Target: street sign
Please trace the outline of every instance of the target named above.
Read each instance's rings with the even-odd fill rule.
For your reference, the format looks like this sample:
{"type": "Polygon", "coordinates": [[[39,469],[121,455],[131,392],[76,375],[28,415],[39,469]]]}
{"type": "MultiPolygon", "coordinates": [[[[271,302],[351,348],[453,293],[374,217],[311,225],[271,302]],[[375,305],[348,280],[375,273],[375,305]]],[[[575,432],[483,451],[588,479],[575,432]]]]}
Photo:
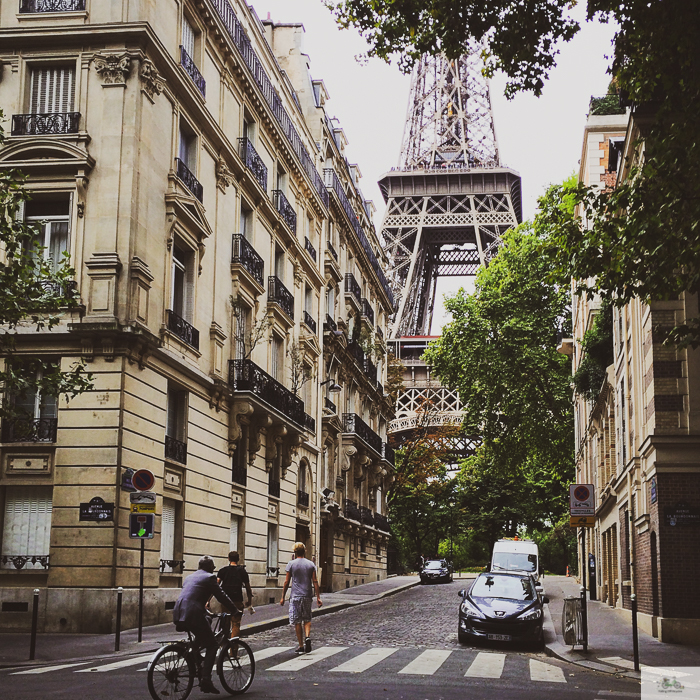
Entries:
{"type": "Polygon", "coordinates": [[[106,503],[100,496],[92,498],[88,503],[80,503],[79,521],[93,521],[100,522],[113,521],[114,507],[114,503],[106,503]]]}
{"type": "Polygon", "coordinates": [[[595,500],[594,485],[590,484],[570,484],[570,516],[595,516],[595,500]]]}
{"type": "Polygon", "coordinates": [[[130,509],[130,513],[150,513],[155,514],[156,510],[155,504],[146,503],[142,504],[133,504],[132,502],[130,509]]]}
{"type": "Polygon", "coordinates": [[[595,516],[570,516],[570,527],[594,527],[595,523],[595,516]]]}
{"type": "Polygon", "coordinates": [[[134,487],[139,491],[150,491],[155,484],[155,476],[150,470],[142,469],[138,469],[133,475],[131,480],[134,487]]]}
{"type": "Polygon", "coordinates": [[[139,491],[141,492],[130,493],[130,500],[131,504],[130,511],[132,513],[151,513],[155,514],[156,510],[156,493],[151,491],[139,491]]]}
{"type": "Polygon", "coordinates": [[[155,515],[151,513],[147,513],[143,514],[139,513],[130,513],[129,522],[129,534],[130,538],[145,539],[151,539],[154,535],[154,527],[155,515]]]}

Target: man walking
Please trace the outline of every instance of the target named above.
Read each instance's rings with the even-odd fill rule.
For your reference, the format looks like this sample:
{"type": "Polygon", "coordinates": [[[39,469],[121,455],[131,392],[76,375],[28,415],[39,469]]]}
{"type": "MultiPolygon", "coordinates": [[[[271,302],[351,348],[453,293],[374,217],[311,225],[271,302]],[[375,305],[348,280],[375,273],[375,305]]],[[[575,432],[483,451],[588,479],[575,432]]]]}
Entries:
{"type": "Polygon", "coordinates": [[[220,569],[217,574],[217,581],[221,586],[224,592],[235,604],[234,608],[229,610],[231,617],[231,637],[238,637],[240,633],[240,627],[243,610],[243,587],[245,587],[247,595],[247,601],[245,607],[249,607],[252,601],[253,593],[250,585],[249,576],[244,566],[239,566],[239,555],[237,551],[231,551],[228,556],[230,564],[220,569]]]}
{"type": "Polygon", "coordinates": [[[284,605],[286,593],[291,583],[289,610],[289,621],[295,628],[299,646],[296,650],[297,654],[311,652],[311,641],[310,637],[311,621],[311,607],[313,594],[315,590],[318,607],[322,605],[315,564],[305,557],[305,545],[300,542],[296,542],[293,549],[295,558],[286,565],[286,577],[281,598],[280,605],[284,605]]]}

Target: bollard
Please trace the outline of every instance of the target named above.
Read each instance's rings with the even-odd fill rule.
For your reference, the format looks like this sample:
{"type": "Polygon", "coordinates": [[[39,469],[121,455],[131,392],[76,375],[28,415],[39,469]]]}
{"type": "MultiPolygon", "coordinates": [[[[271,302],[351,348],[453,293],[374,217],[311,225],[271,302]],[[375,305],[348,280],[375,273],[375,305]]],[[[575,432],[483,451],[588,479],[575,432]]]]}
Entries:
{"type": "Polygon", "coordinates": [[[632,623],[633,644],[634,662],[634,671],[640,671],[639,654],[638,638],[637,615],[637,599],[636,594],[631,594],[631,601],[632,623]]]}
{"type": "Polygon", "coordinates": [[[117,602],[116,621],[115,644],[115,651],[119,651],[120,649],[121,614],[122,610],[123,587],[117,587],[117,602]]]}
{"type": "Polygon", "coordinates": [[[584,586],[581,586],[580,590],[581,606],[581,627],[582,647],[584,652],[587,651],[588,643],[588,632],[587,609],[586,590],[584,586]]]}
{"type": "Polygon", "coordinates": [[[34,589],[33,596],[32,621],[29,660],[35,660],[36,637],[37,635],[38,617],[39,589],[34,589]]]}

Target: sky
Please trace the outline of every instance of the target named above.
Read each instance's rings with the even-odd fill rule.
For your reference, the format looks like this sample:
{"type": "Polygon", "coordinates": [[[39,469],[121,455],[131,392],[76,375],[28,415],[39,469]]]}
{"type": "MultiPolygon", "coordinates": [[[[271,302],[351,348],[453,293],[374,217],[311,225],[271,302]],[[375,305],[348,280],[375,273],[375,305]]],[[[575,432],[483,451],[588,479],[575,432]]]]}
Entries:
{"type": "MultiPolygon", "coordinates": [[[[269,14],[274,22],[302,22],[305,28],[304,51],[310,58],[310,71],[313,78],[323,80],[329,92],[328,115],[337,117],[349,142],[347,152],[350,163],[358,163],[362,178],[360,185],[365,198],[373,200],[377,209],[375,224],[379,231],[384,210],[384,202],[376,183],[383,174],[398,164],[410,86],[410,76],[403,75],[395,65],[389,65],[379,59],[366,59],[367,43],[355,30],[340,30],[321,0],[249,0],[262,20],[269,14]]],[[[578,168],[590,97],[606,94],[610,78],[607,72],[614,26],[583,22],[583,7],[578,7],[573,12],[584,26],[572,41],[559,47],[560,53],[540,98],[525,93],[508,101],[503,95],[505,76],[497,75],[491,80],[491,97],[502,164],[519,172],[522,178],[524,219],[535,215],[537,199],[550,184],[561,182],[578,168]]],[[[438,294],[454,291],[461,283],[452,277],[438,283],[438,294]]],[[[441,304],[436,304],[433,332],[437,332],[445,319],[441,304]]]]}

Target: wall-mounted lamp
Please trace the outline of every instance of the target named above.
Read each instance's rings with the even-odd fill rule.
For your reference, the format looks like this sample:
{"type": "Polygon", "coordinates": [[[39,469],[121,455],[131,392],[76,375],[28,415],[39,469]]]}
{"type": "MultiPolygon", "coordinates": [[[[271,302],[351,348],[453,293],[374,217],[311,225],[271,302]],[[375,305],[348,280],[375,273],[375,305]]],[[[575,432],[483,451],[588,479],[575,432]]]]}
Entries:
{"type": "Polygon", "coordinates": [[[327,384],[330,384],[328,391],[332,393],[338,393],[342,391],[342,387],[338,384],[331,378],[320,383],[320,387],[327,384]]]}

